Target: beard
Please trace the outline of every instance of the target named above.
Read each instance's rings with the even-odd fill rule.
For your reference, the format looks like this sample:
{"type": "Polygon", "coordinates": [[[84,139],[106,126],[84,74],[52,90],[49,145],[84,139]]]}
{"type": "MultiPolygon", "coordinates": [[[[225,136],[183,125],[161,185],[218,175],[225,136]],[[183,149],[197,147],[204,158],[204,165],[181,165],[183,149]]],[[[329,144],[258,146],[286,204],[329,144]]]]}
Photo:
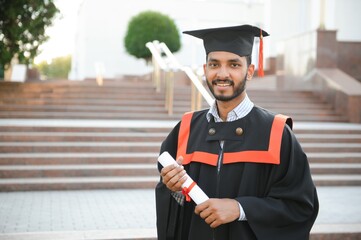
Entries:
{"type": "Polygon", "coordinates": [[[225,80],[216,79],[214,80],[210,83],[208,80],[206,81],[209,89],[216,100],[228,102],[226,101],[230,101],[234,99],[243,93],[245,89],[246,85],[247,76],[246,75],[243,81],[242,81],[237,85],[234,84],[233,80],[229,79],[225,80]],[[217,83],[227,83],[231,85],[229,86],[233,86],[234,90],[233,94],[229,96],[220,95],[216,95],[214,92],[213,85],[217,83]]]}

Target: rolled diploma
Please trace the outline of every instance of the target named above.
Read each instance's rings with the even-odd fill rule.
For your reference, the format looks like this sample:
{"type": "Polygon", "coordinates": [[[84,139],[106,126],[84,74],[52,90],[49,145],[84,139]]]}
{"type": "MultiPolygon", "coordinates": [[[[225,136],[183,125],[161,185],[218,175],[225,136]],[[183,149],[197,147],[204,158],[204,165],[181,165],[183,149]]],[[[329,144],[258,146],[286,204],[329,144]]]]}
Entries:
{"type": "MultiPolygon", "coordinates": [[[[195,185],[194,185],[190,192],[188,194],[197,205],[200,204],[209,199],[208,197],[197,184],[195,185]]],[[[167,152],[163,152],[158,158],[158,160],[164,168],[165,167],[174,164],[178,164],[171,155],[167,152]]],[[[186,177],[187,177],[186,181],[182,184],[182,188],[186,187],[187,188],[194,182],[192,178],[186,173],[186,177]]]]}

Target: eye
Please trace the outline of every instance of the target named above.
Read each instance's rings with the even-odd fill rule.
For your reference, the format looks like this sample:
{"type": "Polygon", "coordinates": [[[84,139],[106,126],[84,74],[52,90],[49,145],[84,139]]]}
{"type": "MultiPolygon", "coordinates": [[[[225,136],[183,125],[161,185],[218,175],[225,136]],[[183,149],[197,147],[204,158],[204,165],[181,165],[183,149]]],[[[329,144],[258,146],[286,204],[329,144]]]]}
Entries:
{"type": "Polygon", "coordinates": [[[240,64],[236,63],[232,63],[231,66],[233,68],[237,68],[241,66],[240,64]]]}
{"type": "Polygon", "coordinates": [[[209,64],[208,62],[208,67],[213,68],[215,68],[219,65],[216,63],[210,62],[209,64]]]}

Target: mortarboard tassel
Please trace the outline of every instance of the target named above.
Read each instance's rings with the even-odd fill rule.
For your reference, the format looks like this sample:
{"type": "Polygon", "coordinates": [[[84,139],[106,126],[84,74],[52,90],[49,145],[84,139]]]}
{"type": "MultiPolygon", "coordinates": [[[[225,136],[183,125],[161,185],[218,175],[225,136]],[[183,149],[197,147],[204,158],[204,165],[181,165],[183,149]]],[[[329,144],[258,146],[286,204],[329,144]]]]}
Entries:
{"type": "Polygon", "coordinates": [[[259,51],[258,68],[258,77],[262,77],[264,76],[263,65],[263,41],[262,28],[260,31],[260,38],[259,51]]]}

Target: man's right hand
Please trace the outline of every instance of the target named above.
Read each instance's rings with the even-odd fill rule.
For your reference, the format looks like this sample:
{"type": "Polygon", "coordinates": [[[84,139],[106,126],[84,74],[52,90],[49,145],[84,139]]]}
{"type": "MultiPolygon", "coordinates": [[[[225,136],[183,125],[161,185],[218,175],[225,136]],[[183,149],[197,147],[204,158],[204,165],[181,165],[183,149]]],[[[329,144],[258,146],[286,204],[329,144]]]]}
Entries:
{"type": "Polygon", "coordinates": [[[174,192],[181,191],[182,189],[182,185],[186,180],[186,170],[185,172],[183,165],[182,167],[183,157],[179,157],[177,160],[178,165],[170,165],[166,167],[163,168],[160,173],[161,176],[164,184],[168,187],[167,188],[174,192]]]}

